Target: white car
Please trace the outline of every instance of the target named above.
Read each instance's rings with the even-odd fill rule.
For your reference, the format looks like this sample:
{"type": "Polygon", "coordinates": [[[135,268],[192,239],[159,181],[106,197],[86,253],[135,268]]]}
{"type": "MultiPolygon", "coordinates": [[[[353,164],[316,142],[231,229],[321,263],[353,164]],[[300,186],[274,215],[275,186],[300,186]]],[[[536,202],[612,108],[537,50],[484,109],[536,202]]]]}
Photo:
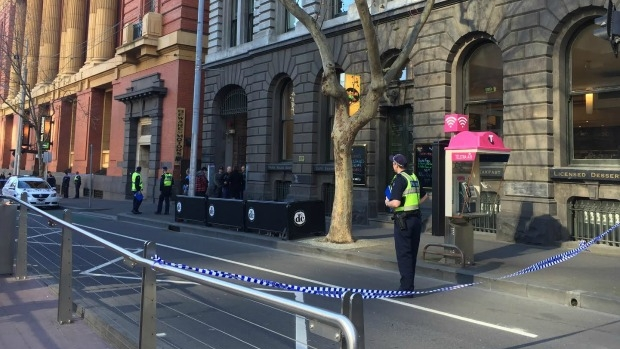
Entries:
{"type": "Polygon", "coordinates": [[[26,201],[32,205],[43,207],[59,207],[59,197],[54,188],[53,188],[44,180],[38,177],[28,176],[12,176],[7,181],[2,189],[2,195],[14,197],[21,199],[21,194],[25,192],[27,195],[26,201]]]}

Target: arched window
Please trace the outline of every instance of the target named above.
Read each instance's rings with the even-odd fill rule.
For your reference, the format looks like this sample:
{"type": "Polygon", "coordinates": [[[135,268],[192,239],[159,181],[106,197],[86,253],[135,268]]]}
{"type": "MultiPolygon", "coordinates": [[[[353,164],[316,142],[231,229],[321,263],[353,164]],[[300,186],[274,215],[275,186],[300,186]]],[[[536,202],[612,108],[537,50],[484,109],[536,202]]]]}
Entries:
{"type": "Polygon", "coordinates": [[[280,161],[293,161],[293,155],[294,119],[294,105],[295,95],[293,82],[288,78],[281,84],[281,88],[278,95],[278,101],[275,115],[279,115],[280,126],[279,124],[280,132],[279,149],[280,157],[279,155],[280,161]]]}
{"type": "Polygon", "coordinates": [[[569,47],[566,66],[569,71],[565,74],[569,88],[569,107],[568,138],[570,154],[570,162],[574,164],[601,163],[620,165],[620,119],[618,111],[620,110],[620,62],[614,56],[608,41],[595,38],[592,33],[597,26],[592,23],[577,31],[569,47]]]}
{"type": "Polygon", "coordinates": [[[503,79],[502,56],[501,51],[498,46],[493,43],[488,42],[482,44],[474,49],[466,60],[463,71],[464,75],[464,113],[469,115],[469,129],[473,131],[491,131],[502,137],[503,101],[503,79]]]}
{"type": "Polygon", "coordinates": [[[335,17],[345,15],[347,14],[349,7],[349,6],[353,4],[354,0],[332,0],[333,6],[333,16],[335,17]]]}
{"type": "MultiPolygon", "coordinates": [[[[394,49],[393,49],[386,52],[381,56],[382,63],[383,69],[390,68],[398,57],[399,53],[400,55],[400,50],[394,49]]],[[[408,78],[408,74],[407,65],[405,65],[405,66],[401,72],[400,76],[396,76],[396,80],[401,81],[407,80],[408,78]]]]}
{"type": "MultiPolygon", "coordinates": [[[[284,10],[284,32],[294,31],[298,22],[298,19],[294,16],[280,4],[284,10]]],[[[299,5],[301,6],[301,0],[296,0],[295,2],[299,5]]]]}

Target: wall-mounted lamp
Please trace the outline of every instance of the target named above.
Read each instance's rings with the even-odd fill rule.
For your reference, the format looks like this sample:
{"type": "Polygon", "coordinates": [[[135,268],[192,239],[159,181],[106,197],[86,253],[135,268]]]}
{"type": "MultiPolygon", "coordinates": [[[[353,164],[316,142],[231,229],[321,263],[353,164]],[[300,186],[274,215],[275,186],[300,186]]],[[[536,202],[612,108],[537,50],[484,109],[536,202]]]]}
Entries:
{"type": "Polygon", "coordinates": [[[585,102],[586,114],[592,114],[593,112],[593,93],[588,93],[586,94],[585,95],[585,102]]]}
{"type": "Polygon", "coordinates": [[[54,123],[54,122],[50,116],[43,118],[43,134],[47,135],[51,135],[51,132],[52,126],[54,123]]]}
{"type": "Polygon", "coordinates": [[[26,122],[23,124],[22,135],[22,147],[27,146],[25,147],[29,147],[30,135],[30,127],[31,129],[30,123],[26,122]]]}

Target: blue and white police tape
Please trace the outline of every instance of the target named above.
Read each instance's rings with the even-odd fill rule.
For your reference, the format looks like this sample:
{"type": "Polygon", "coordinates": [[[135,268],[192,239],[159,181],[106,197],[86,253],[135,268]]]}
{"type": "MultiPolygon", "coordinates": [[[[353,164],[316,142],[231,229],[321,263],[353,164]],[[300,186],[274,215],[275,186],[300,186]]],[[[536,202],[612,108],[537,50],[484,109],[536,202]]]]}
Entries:
{"type": "MultiPolygon", "coordinates": [[[[152,258],[155,264],[165,265],[185,270],[189,270],[206,275],[237,280],[280,289],[290,291],[300,292],[333,298],[341,298],[344,293],[348,291],[360,294],[363,299],[383,298],[387,298],[427,294],[450,291],[475,285],[482,283],[479,282],[443,287],[431,290],[415,291],[375,290],[337,287],[310,287],[293,285],[226,272],[208,269],[193,267],[183,264],[168,262],[156,255],[152,258]]],[[[578,247],[569,251],[551,257],[514,273],[497,278],[497,280],[500,280],[522,275],[547,268],[565,261],[574,257],[602,239],[605,236],[620,226],[620,221],[606,231],[588,242],[581,242],[578,247]]]]}
{"type": "Polygon", "coordinates": [[[193,271],[202,274],[216,277],[232,279],[280,289],[290,291],[300,292],[333,298],[341,298],[344,293],[349,291],[360,294],[364,299],[377,298],[384,298],[408,296],[442,292],[467,287],[476,283],[466,284],[462,284],[423,291],[406,291],[384,290],[375,290],[351,288],[333,287],[311,287],[292,285],[284,283],[256,278],[238,274],[215,270],[193,267],[187,265],[165,261],[156,255],[152,258],[155,264],[165,265],[185,270],[193,271]]]}
{"type": "Polygon", "coordinates": [[[620,221],[606,231],[587,242],[583,241],[580,241],[579,246],[573,249],[558,255],[553,256],[514,273],[498,278],[500,280],[509,278],[525,274],[543,269],[561,263],[574,257],[580,253],[586,250],[591,246],[599,241],[608,234],[620,226],[620,221]]]}

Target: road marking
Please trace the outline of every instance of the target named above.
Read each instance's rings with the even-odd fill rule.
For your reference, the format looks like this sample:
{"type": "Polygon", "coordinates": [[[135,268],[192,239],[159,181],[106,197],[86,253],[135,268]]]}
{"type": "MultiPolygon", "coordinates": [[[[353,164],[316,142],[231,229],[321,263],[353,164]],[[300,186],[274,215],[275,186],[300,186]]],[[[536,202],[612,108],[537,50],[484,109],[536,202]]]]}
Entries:
{"type": "MultiPolygon", "coordinates": [[[[523,336],[530,338],[537,338],[538,335],[521,329],[502,326],[474,319],[429,308],[420,306],[397,300],[387,298],[377,299],[379,300],[402,305],[418,310],[438,315],[473,324],[523,336]]],[[[301,281],[318,284],[327,287],[339,288],[340,286],[327,283],[311,279],[276,271],[269,269],[210,255],[173,246],[162,244],[157,244],[158,247],[163,247],[178,251],[228,263],[251,269],[257,270],[301,281]]],[[[109,234],[119,236],[140,241],[144,240],[126,236],[96,228],[88,227],[91,229],[97,230],[109,234]]]]}

